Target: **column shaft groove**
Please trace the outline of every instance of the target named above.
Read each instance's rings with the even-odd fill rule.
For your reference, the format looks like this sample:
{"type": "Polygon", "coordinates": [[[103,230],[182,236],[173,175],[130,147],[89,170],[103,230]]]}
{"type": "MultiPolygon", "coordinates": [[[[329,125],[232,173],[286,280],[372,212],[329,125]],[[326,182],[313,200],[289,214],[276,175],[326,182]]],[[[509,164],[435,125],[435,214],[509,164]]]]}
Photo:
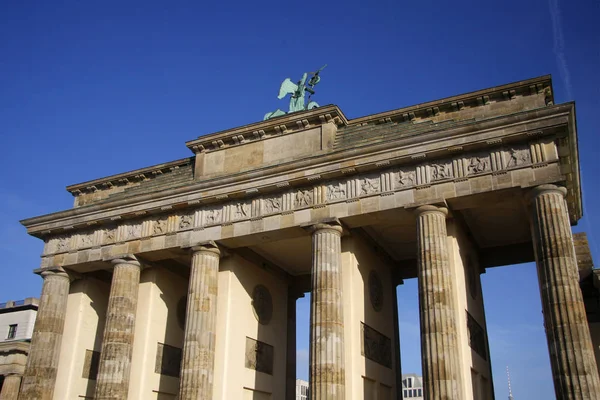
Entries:
{"type": "Polygon", "coordinates": [[[567,190],[551,185],[542,185],[532,191],[532,230],[546,334],[547,338],[556,396],[560,400],[583,399],[600,399],[600,383],[582,296],[579,284],[578,270],[567,207],[564,197],[567,190]]]}
{"type": "Polygon", "coordinates": [[[179,400],[194,400],[198,399],[209,400],[213,398],[214,369],[216,330],[218,282],[219,258],[219,249],[215,246],[201,246],[193,249],[192,262],[188,291],[183,356],[181,370],[179,400]]]}
{"type": "Polygon", "coordinates": [[[106,316],[106,322],[105,326],[94,398],[98,400],[110,399],[126,400],[128,395],[131,363],[133,346],[139,284],[141,268],[139,262],[129,259],[113,260],[114,268],[106,316]]]}
{"type": "Polygon", "coordinates": [[[31,347],[29,353],[20,391],[20,398],[31,400],[52,400],[55,387],[60,350],[62,341],[70,282],[69,276],[63,271],[46,271],[41,274],[44,279],[41,297],[32,337],[31,347]]]}
{"type": "Polygon", "coordinates": [[[429,400],[452,400],[461,398],[459,382],[460,373],[459,366],[459,355],[457,329],[455,318],[456,313],[452,293],[451,273],[447,245],[446,210],[431,206],[425,206],[417,209],[418,263],[418,276],[421,330],[421,345],[425,398],[429,400]]]}
{"type": "Polygon", "coordinates": [[[341,259],[341,234],[342,230],[340,226],[320,224],[314,227],[312,239],[312,274],[310,352],[310,400],[333,399],[343,400],[345,396],[345,377],[343,303],[341,259]]]}

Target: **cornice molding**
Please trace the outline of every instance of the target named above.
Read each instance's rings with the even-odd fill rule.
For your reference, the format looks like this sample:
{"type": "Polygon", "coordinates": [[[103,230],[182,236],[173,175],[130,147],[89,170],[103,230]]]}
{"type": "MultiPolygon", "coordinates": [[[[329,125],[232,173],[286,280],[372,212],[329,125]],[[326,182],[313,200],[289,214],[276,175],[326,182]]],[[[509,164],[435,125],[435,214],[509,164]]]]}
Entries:
{"type": "Polygon", "coordinates": [[[139,218],[139,213],[159,214],[172,209],[180,210],[195,205],[202,205],[245,198],[275,192],[287,187],[300,187],[318,179],[328,180],[341,176],[378,170],[392,166],[412,165],[423,161],[412,156],[418,148],[426,161],[458,154],[456,148],[458,143],[465,153],[488,148],[499,142],[490,139],[502,137],[502,145],[509,147],[511,143],[532,141],[531,130],[539,131],[540,137],[556,134],[560,126],[565,126],[572,108],[571,104],[524,112],[517,115],[498,117],[493,120],[477,121],[470,125],[412,138],[406,138],[370,146],[358,155],[350,148],[316,157],[260,170],[202,181],[180,188],[170,189],[168,193],[159,192],[98,204],[93,204],[21,221],[27,227],[30,234],[41,237],[61,231],[89,227],[90,222],[112,221],[139,218]],[[294,170],[296,178],[289,179],[289,170],[294,170]]]}
{"type": "Polygon", "coordinates": [[[204,152],[216,151],[229,147],[242,145],[251,142],[263,140],[273,137],[288,134],[318,126],[328,123],[334,123],[337,127],[347,125],[348,121],[340,109],[335,105],[329,105],[306,111],[287,114],[279,117],[224,131],[202,136],[197,139],[186,142],[186,147],[196,154],[204,152]]]}
{"type": "Polygon", "coordinates": [[[419,117],[426,118],[434,116],[442,112],[448,112],[459,111],[467,107],[480,107],[489,104],[490,102],[505,101],[511,100],[519,96],[524,96],[538,94],[546,92],[546,105],[554,105],[554,100],[552,86],[552,80],[550,75],[545,75],[539,77],[484,89],[401,108],[353,119],[348,122],[348,125],[352,126],[360,124],[383,123],[388,122],[403,122],[412,120],[419,117]]]}

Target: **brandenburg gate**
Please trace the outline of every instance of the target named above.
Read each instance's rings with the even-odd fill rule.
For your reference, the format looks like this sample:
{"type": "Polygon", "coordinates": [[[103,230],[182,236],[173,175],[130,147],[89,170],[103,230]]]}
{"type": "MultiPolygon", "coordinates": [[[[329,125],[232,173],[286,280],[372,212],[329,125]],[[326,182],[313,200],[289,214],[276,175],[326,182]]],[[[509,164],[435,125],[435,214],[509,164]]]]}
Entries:
{"type": "MultiPolygon", "coordinates": [[[[480,277],[489,268],[536,261],[554,386],[558,399],[600,399],[600,383],[578,279],[571,227],[583,216],[574,103],[554,104],[551,77],[545,76],[350,120],[335,105],[302,107],[268,114],[263,121],[203,136],[186,143],[190,157],[66,187],[74,197],[74,208],[21,221],[29,233],[45,241],[39,273],[43,279],[41,301],[19,399],[281,399],[294,400],[296,369],[296,300],[310,291],[310,399],[401,399],[397,288],[405,279],[418,278],[423,379],[426,399],[493,399],[490,356],[480,277]]],[[[297,85],[284,82],[290,93],[304,92],[307,76],[297,85]]],[[[115,151],[106,161],[124,156],[115,151]]]]}

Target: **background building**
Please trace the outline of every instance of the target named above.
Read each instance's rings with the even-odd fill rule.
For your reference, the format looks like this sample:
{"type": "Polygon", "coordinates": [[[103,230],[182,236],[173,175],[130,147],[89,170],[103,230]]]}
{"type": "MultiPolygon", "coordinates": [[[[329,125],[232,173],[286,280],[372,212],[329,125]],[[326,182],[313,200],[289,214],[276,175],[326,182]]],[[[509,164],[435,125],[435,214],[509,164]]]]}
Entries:
{"type": "Polygon", "coordinates": [[[309,384],[306,380],[296,379],[296,400],[306,400],[308,399],[309,391],[309,384]]]}
{"type": "Polygon", "coordinates": [[[11,400],[17,398],[22,376],[24,371],[38,308],[38,299],[34,298],[28,298],[23,300],[0,303],[0,399],[5,400],[11,400]]]}
{"type": "Polygon", "coordinates": [[[402,399],[423,399],[423,381],[422,377],[416,374],[402,374],[402,399]]]}

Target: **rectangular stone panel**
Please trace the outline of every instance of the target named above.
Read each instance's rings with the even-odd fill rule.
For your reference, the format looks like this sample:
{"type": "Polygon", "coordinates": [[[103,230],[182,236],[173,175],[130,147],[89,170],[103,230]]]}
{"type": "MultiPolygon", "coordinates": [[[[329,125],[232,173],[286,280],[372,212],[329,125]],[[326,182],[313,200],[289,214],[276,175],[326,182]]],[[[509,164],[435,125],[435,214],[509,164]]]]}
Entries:
{"type": "Polygon", "coordinates": [[[271,375],[273,374],[274,347],[266,343],[247,337],[246,338],[245,367],[251,369],[271,375]]]}
{"type": "Polygon", "coordinates": [[[155,364],[155,373],[173,377],[179,377],[182,354],[182,350],[183,349],[161,343],[157,343],[157,350],[155,364]]]}
{"type": "Polygon", "coordinates": [[[487,360],[487,353],[486,346],[485,333],[483,329],[479,324],[471,315],[467,310],[467,324],[469,339],[469,344],[472,349],[480,356],[485,360],[487,360]]]}
{"type": "Polygon", "coordinates": [[[88,379],[95,380],[98,372],[100,357],[100,351],[86,350],[84,362],[83,367],[82,378],[88,379]]]}
{"type": "Polygon", "coordinates": [[[391,369],[392,367],[392,352],[391,339],[384,335],[378,331],[362,322],[361,323],[361,354],[365,357],[379,364],[391,369]]]}

